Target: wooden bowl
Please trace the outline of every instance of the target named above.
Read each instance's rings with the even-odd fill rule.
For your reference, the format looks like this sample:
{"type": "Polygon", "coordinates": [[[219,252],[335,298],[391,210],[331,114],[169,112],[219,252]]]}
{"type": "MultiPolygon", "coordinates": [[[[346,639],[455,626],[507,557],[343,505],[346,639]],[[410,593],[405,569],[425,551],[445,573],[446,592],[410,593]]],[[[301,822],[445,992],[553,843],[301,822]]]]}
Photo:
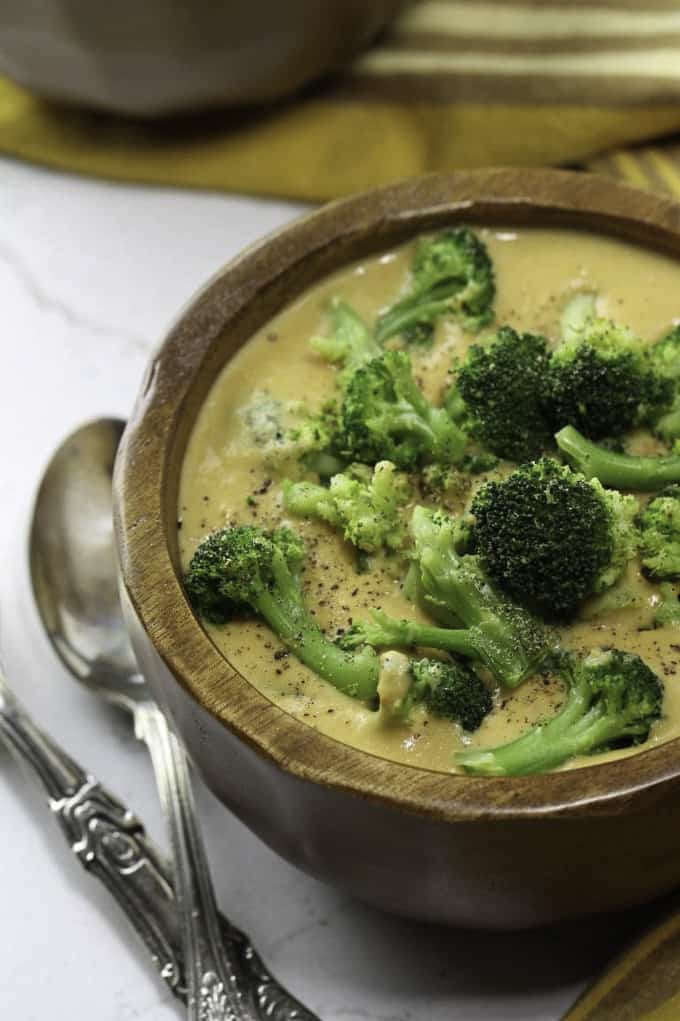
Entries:
{"type": "Polygon", "coordinates": [[[421,918],[478,927],[522,927],[639,904],[680,884],[680,745],[677,740],[619,761],[572,771],[522,778],[477,778],[433,772],[381,759],[324,736],[271,703],[222,657],[195,618],[179,585],[176,529],[178,478],[187,439],[207,390],[229,357],[265,322],[316,281],[350,261],[397,245],[418,233],[456,223],[580,228],[615,236],[680,257],[680,207],[671,202],[588,175],[554,171],[502,169],[422,177],[330,205],[263,240],[222,270],[190,303],[152,361],[122,443],[115,474],[115,503],[123,594],[137,656],[158,697],[169,710],[199,770],[216,795],[276,851],[301,868],[385,909],[421,918]]]}

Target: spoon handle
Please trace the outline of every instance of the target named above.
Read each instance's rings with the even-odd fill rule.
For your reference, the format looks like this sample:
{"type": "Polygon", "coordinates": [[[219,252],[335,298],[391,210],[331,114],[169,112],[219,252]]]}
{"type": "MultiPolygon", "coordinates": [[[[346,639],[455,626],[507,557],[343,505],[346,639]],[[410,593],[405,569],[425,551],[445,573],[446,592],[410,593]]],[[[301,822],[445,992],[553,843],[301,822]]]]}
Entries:
{"type": "Polygon", "coordinates": [[[19,759],[28,765],[47,793],[49,806],[70,846],[83,868],[104,884],[123,910],[150,952],[157,970],[175,995],[184,999],[186,995],[179,942],[177,938],[176,906],[167,868],[158,852],[146,837],[143,827],[136,817],[35,725],[18,703],[0,671],[0,736],[19,759]]]}
{"type": "MultiPolygon", "coordinates": [[[[168,863],[148,838],[139,820],[40,729],[33,722],[17,701],[0,670],[0,738],[35,775],[48,795],[48,803],[69,845],[85,870],[103,883],[118,903],[149,950],[156,969],[176,997],[187,1003],[188,994],[177,900],[168,863]]],[[[253,1016],[259,1021],[319,1021],[318,1017],[304,1007],[282,987],[269,972],[247,937],[221,914],[217,918],[224,953],[253,1003],[254,1014],[225,1015],[234,1021],[253,1016]]],[[[210,1004],[200,1021],[220,1021],[224,1015],[214,1012],[210,1004]]]]}
{"type": "Polygon", "coordinates": [[[232,929],[234,940],[224,940],[220,931],[220,921],[206,855],[198,824],[187,759],[182,746],[168,724],[166,717],[155,703],[145,702],[135,706],[136,736],[145,741],[152,757],[157,783],[169,830],[175,877],[175,889],[181,926],[188,994],[188,1018],[193,1021],[319,1021],[316,1017],[291,996],[266,970],[244,934],[232,929]]]}

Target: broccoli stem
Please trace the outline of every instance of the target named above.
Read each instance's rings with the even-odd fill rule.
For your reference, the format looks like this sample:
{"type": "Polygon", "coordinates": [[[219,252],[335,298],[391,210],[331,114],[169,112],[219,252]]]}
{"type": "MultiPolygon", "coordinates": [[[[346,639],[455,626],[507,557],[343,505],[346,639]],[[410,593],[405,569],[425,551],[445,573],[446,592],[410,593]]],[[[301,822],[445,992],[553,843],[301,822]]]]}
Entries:
{"type": "Polygon", "coordinates": [[[502,622],[494,619],[482,619],[478,625],[448,628],[425,624],[405,619],[392,618],[383,611],[375,610],[372,614],[373,622],[358,623],[343,639],[344,646],[355,646],[364,642],[377,648],[404,647],[423,647],[455,653],[481,661],[499,681],[509,687],[515,687],[523,681],[536,664],[527,659],[514,635],[510,633],[502,622]]]}
{"type": "Polygon", "coordinates": [[[571,342],[577,338],[590,319],[594,319],[596,314],[596,295],[589,292],[577,292],[568,302],[562,314],[560,322],[560,331],[564,342],[571,342]]]}
{"type": "Polygon", "coordinates": [[[394,645],[409,646],[419,646],[457,653],[470,657],[479,658],[478,641],[470,628],[444,628],[433,625],[428,625],[405,619],[392,618],[382,611],[373,611],[372,615],[376,625],[367,625],[366,635],[369,642],[377,647],[394,645]]]}
{"type": "Polygon", "coordinates": [[[661,715],[664,693],[660,680],[638,656],[618,650],[594,651],[580,663],[563,656],[560,671],[569,688],[566,700],[560,712],[547,722],[536,725],[519,738],[498,747],[461,752],[456,757],[456,762],[467,772],[483,775],[525,775],[555,768],[574,756],[605,751],[614,744],[634,744],[647,739],[652,725],[661,715]]]}
{"type": "Polygon", "coordinates": [[[333,330],[332,336],[314,336],[309,343],[313,349],[329,362],[342,363],[347,369],[352,370],[361,364],[381,354],[382,350],[369,329],[355,310],[345,301],[335,297],[330,304],[329,314],[333,330]]]}
{"type": "Polygon", "coordinates": [[[377,691],[379,672],[378,657],[369,649],[350,654],[328,640],[306,608],[299,586],[282,555],[278,551],[273,558],[274,586],[260,590],[253,602],[253,606],[287,647],[307,666],[338,689],[353,697],[366,700],[374,697],[377,691]]]}
{"type": "Polygon", "coordinates": [[[680,603],[677,587],[669,582],[664,582],[659,586],[660,600],[655,613],[654,622],[656,627],[673,626],[680,624],[680,603]]]}
{"type": "Polygon", "coordinates": [[[590,753],[594,748],[605,747],[607,743],[619,737],[621,732],[617,721],[605,715],[600,705],[593,707],[579,720],[574,721],[581,710],[580,700],[574,700],[576,704],[550,722],[534,728],[518,739],[493,749],[465,752],[459,757],[459,761],[466,771],[480,775],[527,775],[553,769],[576,755],[590,753]]]}
{"type": "Polygon", "coordinates": [[[604,486],[648,492],[661,488],[668,483],[680,481],[680,456],[674,455],[655,457],[645,457],[622,454],[608,450],[588,440],[572,426],[567,426],[558,432],[555,437],[557,444],[574,467],[588,478],[597,478],[604,486]]]}
{"type": "Polygon", "coordinates": [[[304,481],[293,483],[288,480],[284,480],[282,486],[285,507],[293,514],[303,517],[318,517],[337,525],[338,515],[335,502],[328,488],[314,483],[304,481]]]}
{"type": "Polygon", "coordinates": [[[438,602],[443,598],[448,611],[452,613],[468,627],[478,624],[484,618],[484,612],[487,608],[480,599],[480,590],[484,584],[475,573],[460,570],[460,559],[454,552],[433,548],[424,548],[420,558],[421,576],[427,604],[429,595],[438,602]]]}
{"type": "Polygon", "coordinates": [[[380,345],[392,336],[402,333],[416,322],[426,322],[431,323],[447,310],[448,302],[447,298],[432,300],[423,304],[419,304],[419,295],[414,296],[395,306],[392,310],[379,320],[376,329],[376,339],[380,345]]]}

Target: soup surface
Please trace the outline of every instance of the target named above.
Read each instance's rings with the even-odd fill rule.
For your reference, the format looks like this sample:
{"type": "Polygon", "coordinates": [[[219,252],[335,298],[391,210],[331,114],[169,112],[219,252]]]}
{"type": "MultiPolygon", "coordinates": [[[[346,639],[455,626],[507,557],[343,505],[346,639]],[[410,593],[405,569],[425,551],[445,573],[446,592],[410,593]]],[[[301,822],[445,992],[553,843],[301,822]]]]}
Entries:
{"type": "MultiPolygon", "coordinates": [[[[334,530],[324,523],[290,518],[282,507],[280,483],[289,471],[284,459],[262,455],[271,425],[267,409],[278,401],[303,401],[315,410],[334,392],[336,370],[309,348],[309,338],[328,331],[326,311],[330,297],[341,295],[370,323],[405,289],[414,246],[410,244],[350,266],[314,287],[254,335],[218,376],[201,410],[187,448],[181,476],[178,517],[181,558],[185,568],[205,534],[231,523],[255,523],[268,528],[286,522],[304,537],[310,558],[304,577],[306,598],[321,626],[334,636],[377,605],[396,617],[418,617],[418,612],[401,591],[401,573],[388,561],[376,561],[366,573],[357,573],[355,554],[334,530]],[[249,409],[260,408],[256,421],[249,409]]],[[[283,710],[333,738],[386,758],[433,770],[452,771],[455,750],[493,745],[520,735],[533,722],[556,711],[565,696],[560,681],[542,677],[528,680],[517,691],[496,691],[494,709],[472,736],[416,707],[409,724],[386,723],[382,715],[334,689],[288,653],[264,623],[244,617],[222,626],[205,625],[216,646],[249,681],[283,710]]],[[[569,297],[583,288],[599,294],[598,312],[628,325],[639,335],[654,341],[680,316],[680,266],[672,260],[616,240],[568,231],[479,229],[496,267],[496,321],[557,339],[560,314],[569,297]]],[[[651,629],[658,589],[646,581],[633,560],[628,575],[640,596],[637,607],[599,612],[596,601],[585,608],[582,619],[560,631],[562,644],[581,651],[608,645],[640,654],[665,684],[664,717],[653,726],[646,748],[680,734],[680,628],[651,629]]],[[[428,397],[438,404],[454,356],[463,352],[473,339],[452,322],[442,322],[432,348],[412,352],[415,375],[428,397]]],[[[628,750],[571,760],[569,768],[635,752],[628,750]]],[[[655,441],[639,439],[640,454],[655,441]]],[[[489,478],[481,474],[475,486],[489,478]]]]}

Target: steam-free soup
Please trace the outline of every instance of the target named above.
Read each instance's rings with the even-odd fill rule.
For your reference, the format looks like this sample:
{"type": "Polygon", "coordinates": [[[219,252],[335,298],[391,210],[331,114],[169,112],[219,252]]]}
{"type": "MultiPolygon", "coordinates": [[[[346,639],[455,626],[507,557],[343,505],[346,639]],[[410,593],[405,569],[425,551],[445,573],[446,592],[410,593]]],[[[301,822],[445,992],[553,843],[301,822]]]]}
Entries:
{"type": "MultiPolygon", "coordinates": [[[[378,559],[366,573],[357,573],[355,554],[338,533],[323,523],[291,518],[283,509],[280,485],[287,465],[262,455],[266,417],[254,424],[247,410],[254,400],[304,401],[313,409],[334,393],[336,369],[309,349],[309,338],[327,330],[326,309],[331,296],[342,295],[370,322],[403,291],[413,253],[412,243],[347,267],[308,291],[251,338],[217,377],[194,426],[182,469],[178,514],[181,557],[185,567],[205,534],[230,523],[256,523],[268,528],[286,521],[304,537],[310,558],[303,580],[308,604],[329,636],[343,630],[377,605],[396,617],[423,617],[402,592],[402,574],[391,562],[378,559]]],[[[248,616],[220,626],[205,625],[217,648],[254,686],[286,712],[339,741],[389,759],[433,770],[453,771],[453,753],[463,747],[490,746],[517,736],[542,717],[554,714],[565,696],[560,681],[538,676],[512,691],[496,690],[494,708],[477,732],[469,736],[453,725],[416,708],[409,724],[387,724],[382,714],[336,690],[289,654],[264,623],[248,616]]],[[[680,267],[672,260],[616,240],[569,231],[480,229],[495,264],[497,285],[496,321],[557,339],[560,314],[568,298],[581,288],[598,292],[602,314],[626,323],[643,338],[657,339],[680,314],[680,267]]],[[[680,734],[680,629],[651,627],[659,589],[647,581],[633,560],[628,576],[640,595],[640,605],[597,614],[597,604],[586,605],[582,619],[561,629],[562,644],[580,651],[610,645],[640,654],[665,684],[664,717],[654,725],[646,748],[680,734]]],[[[474,340],[452,322],[439,323],[433,348],[413,351],[414,373],[429,399],[439,401],[452,361],[474,340]]],[[[630,749],[569,762],[573,767],[635,752],[630,749]]],[[[224,704],[230,701],[225,671],[224,704]]],[[[482,474],[473,483],[478,486],[489,477],[482,474]]],[[[641,452],[653,442],[640,439],[641,452]]]]}

